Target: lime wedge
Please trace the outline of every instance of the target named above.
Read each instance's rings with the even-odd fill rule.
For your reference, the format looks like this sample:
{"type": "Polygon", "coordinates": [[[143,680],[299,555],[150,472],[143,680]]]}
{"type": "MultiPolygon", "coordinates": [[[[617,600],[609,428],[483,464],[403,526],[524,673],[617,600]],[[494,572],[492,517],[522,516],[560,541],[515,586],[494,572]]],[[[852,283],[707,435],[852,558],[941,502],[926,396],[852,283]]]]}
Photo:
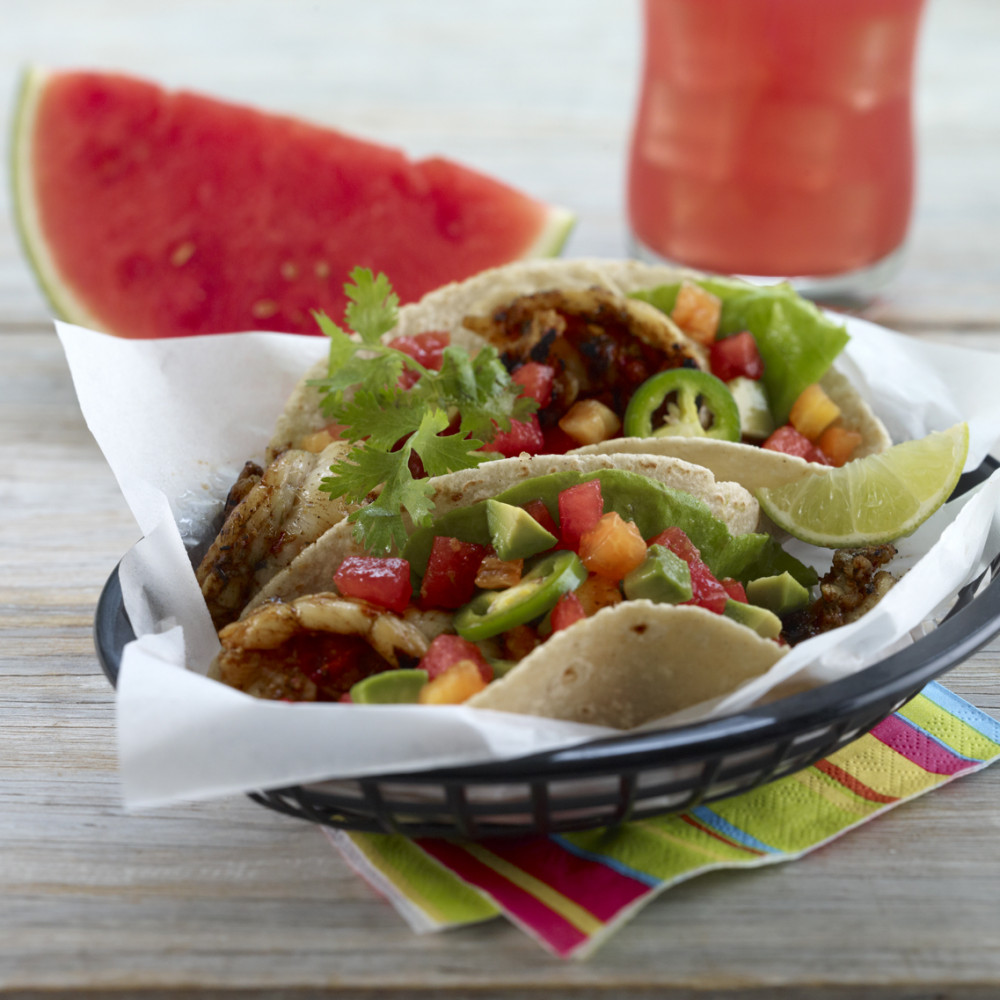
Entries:
{"type": "Polygon", "coordinates": [[[968,426],[963,422],[943,432],[935,432],[923,438],[894,445],[882,453],[859,458],[839,468],[807,473],[799,480],[781,486],[759,489],[756,495],[765,514],[788,534],[817,546],[836,548],[878,544],[910,534],[944,503],[955,488],[968,452],[968,426]]]}

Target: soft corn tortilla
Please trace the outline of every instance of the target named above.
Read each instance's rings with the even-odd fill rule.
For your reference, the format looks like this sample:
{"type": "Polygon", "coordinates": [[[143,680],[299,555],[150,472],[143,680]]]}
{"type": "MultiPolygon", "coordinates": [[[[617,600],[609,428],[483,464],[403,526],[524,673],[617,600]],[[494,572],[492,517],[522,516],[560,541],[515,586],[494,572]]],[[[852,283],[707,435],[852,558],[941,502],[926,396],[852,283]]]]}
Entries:
{"type": "MultiPolygon", "coordinates": [[[[453,343],[475,350],[486,342],[462,326],[463,318],[471,315],[484,316],[517,297],[551,289],[580,290],[595,287],[623,295],[699,275],[695,272],[631,260],[580,259],[522,261],[485,271],[464,281],[446,285],[428,294],[419,302],[401,307],[397,326],[385,339],[431,331],[449,331],[453,343]]],[[[605,452],[647,452],[671,455],[711,468],[720,479],[742,483],[752,489],[763,485],[774,486],[802,475],[803,460],[774,453],[765,454],[759,447],[697,438],[672,437],[641,439],[618,438],[587,449],[605,452]],[[756,457],[742,469],[748,455],[756,457]]],[[[308,371],[290,396],[267,450],[270,459],[322,429],[327,423],[320,410],[321,395],[309,382],[327,374],[325,358],[308,371]]],[[[882,451],[892,443],[886,429],[843,374],[831,368],[820,383],[841,409],[843,426],[862,435],[857,457],[882,451]]],[[[633,307],[650,309],[663,321],[663,314],[639,300],[630,300],[633,307]]]]}
{"type": "Polygon", "coordinates": [[[508,673],[465,702],[470,706],[607,726],[619,729],[630,729],[735,690],[739,685],[766,672],[784,653],[784,648],[730,619],[697,606],[670,606],[642,600],[622,602],[551,636],[508,673]]]}
{"type": "MultiPolygon", "coordinates": [[[[602,469],[616,469],[636,473],[692,495],[703,501],[712,513],[726,524],[732,534],[744,534],[756,530],[760,515],[758,502],[739,484],[717,481],[709,470],[668,456],[638,455],[605,455],[525,456],[487,462],[474,469],[449,474],[432,480],[436,518],[457,507],[466,506],[497,495],[520,481],[553,473],[569,471],[590,472],[602,469]]],[[[330,589],[334,570],[347,555],[363,555],[364,549],[353,539],[354,525],[343,521],[325,532],[261,589],[244,609],[243,617],[268,600],[290,601],[306,595],[330,589]]]]}

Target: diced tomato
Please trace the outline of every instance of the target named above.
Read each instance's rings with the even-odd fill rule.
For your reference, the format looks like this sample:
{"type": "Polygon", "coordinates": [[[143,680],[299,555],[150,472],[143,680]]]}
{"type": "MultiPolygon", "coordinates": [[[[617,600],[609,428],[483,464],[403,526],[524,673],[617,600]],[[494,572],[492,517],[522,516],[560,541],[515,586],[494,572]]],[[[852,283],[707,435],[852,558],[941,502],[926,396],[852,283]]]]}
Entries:
{"type": "Polygon", "coordinates": [[[332,578],[342,596],[356,598],[400,614],[409,606],[412,590],[409,561],[393,557],[349,556],[343,560],[332,578]]]}
{"type": "Polygon", "coordinates": [[[714,341],[710,344],[710,367],[713,374],[725,383],[737,377],[744,377],[758,381],[763,376],[764,366],[752,334],[748,330],[714,341]]]}
{"type": "Polygon", "coordinates": [[[436,536],[433,540],[431,552],[420,590],[421,604],[425,607],[448,609],[456,609],[466,603],[472,598],[475,588],[475,578],[487,550],[484,546],[445,536],[436,536]]]}
{"type": "Polygon", "coordinates": [[[719,582],[726,591],[730,598],[741,603],[748,603],[747,596],[743,584],[732,578],[726,577],[719,582]]]}
{"type": "Polygon", "coordinates": [[[762,448],[800,457],[812,462],[829,465],[829,461],[819,448],[790,424],[786,424],[774,431],[765,441],[762,448]]]}
{"type": "Polygon", "coordinates": [[[563,489],[558,496],[558,506],[561,543],[577,552],[581,537],[596,526],[603,513],[603,501],[600,482],[597,478],[563,489]]]}
{"type": "Polygon", "coordinates": [[[544,502],[540,499],[536,499],[524,504],[524,509],[545,529],[558,538],[560,533],[559,528],[544,502]]]}
{"type": "Polygon", "coordinates": [[[536,414],[531,414],[526,421],[511,420],[510,431],[497,431],[492,441],[485,443],[481,450],[499,453],[505,457],[515,457],[524,452],[533,455],[542,453],[545,448],[544,438],[536,414]]]}
{"type": "Polygon", "coordinates": [[[658,544],[668,548],[687,562],[691,573],[692,599],[685,603],[700,606],[716,613],[721,614],[730,595],[725,588],[717,579],[702,559],[699,551],[680,527],[670,527],[649,541],[650,546],[658,544]]]}
{"type": "Polygon", "coordinates": [[[480,651],[473,643],[457,635],[442,633],[432,640],[427,650],[417,667],[427,671],[428,678],[432,680],[445,672],[455,664],[463,660],[469,660],[476,664],[484,680],[488,683],[493,679],[493,670],[480,651]]]}
{"type": "Polygon", "coordinates": [[[571,591],[562,595],[553,608],[551,614],[551,625],[553,633],[566,628],[585,618],[586,614],[583,606],[575,592],[571,591]]]}
{"type": "Polygon", "coordinates": [[[544,445],[544,454],[563,454],[581,446],[567,432],[557,425],[543,429],[544,445]]]}
{"type": "Polygon", "coordinates": [[[538,404],[540,409],[548,406],[551,401],[555,368],[532,360],[516,368],[511,374],[512,381],[523,387],[522,395],[534,399],[538,404]]]}
{"type": "Polygon", "coordinates": [[[646,544],[636,525],[632,522],[623,520],[617,512],[612,511],[602,515],[594,528],[584,533],[580,540],[578,553],[587,570],[615,581],[620,580],[644,561],[647,554],[646,544]]]}

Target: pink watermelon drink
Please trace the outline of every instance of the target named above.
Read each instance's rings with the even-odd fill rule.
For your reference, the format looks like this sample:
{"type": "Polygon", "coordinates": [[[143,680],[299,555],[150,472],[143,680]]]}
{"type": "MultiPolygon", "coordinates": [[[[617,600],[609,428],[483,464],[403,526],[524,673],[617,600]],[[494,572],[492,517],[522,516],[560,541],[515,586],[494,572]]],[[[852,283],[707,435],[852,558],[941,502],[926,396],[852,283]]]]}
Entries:
{"type": "Polygon", "coordinates": [[[646,0],[645,70],[632,142],[628,197],[630,225],[641,250],[706,270],[762,276],[838,275],[870,268],[894,254],[905,240],[913,196],[913,147],[911,101],[914,54],[923,0],[646,0]]]}

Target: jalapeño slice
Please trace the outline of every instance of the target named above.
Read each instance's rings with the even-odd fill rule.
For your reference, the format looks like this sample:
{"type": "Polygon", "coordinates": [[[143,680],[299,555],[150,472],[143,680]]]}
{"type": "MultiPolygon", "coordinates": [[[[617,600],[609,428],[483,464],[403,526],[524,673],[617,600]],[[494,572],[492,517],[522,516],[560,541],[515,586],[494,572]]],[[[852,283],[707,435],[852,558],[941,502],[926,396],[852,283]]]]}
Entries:
{"type": "Polygon", "coordinates": [[[465,639],[476,641],[496,636],[518,625],[525,624],[546,614],[556,603],[561,595],[576,588],[587,578],[588,572],[579,557],[573,551],[556,551],[544,557],[514,586],[501,591],[487,591],[478,595],[455,614],[454,623],[456,632],[465,639]]]}
{"type": "Polygon", "coordinates": [[[659,373],[646,380],[633,395],[624,414],[623,435],[630,437],[653,437],[670,435],[707,437],[736,442],[740,440],[741,428],[738,406],[724,382],[709,373],[694,368],[674,368],[659,373]],[[665,421],[654,427],[654,419],[665,406],[665,421]],[[702,422],[705,411],[708,416],[707,424],[702,422]]]}

